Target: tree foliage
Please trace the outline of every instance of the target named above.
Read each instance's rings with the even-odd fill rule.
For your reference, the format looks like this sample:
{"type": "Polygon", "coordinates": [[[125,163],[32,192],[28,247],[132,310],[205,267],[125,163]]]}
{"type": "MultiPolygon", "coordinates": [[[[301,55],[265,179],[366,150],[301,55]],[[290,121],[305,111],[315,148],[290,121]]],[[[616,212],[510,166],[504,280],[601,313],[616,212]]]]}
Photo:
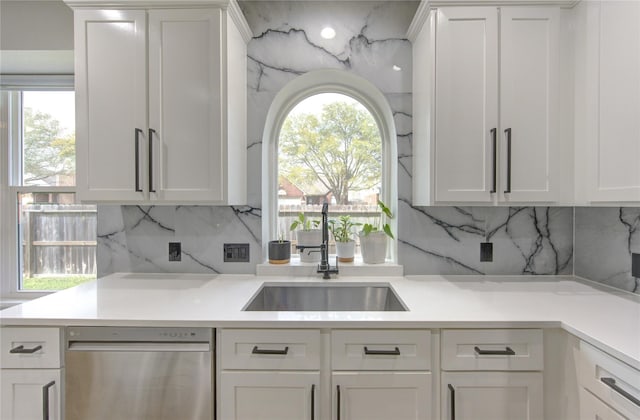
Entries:
{"type": "Polygon", "coordinates": [[[24,176],[23,183],[27,185],[42,181],[50,183],[47,179],[60,175],[70,175],[75,173],[75,138],[73,134],[64,136],[59,122],[46,113],[35,111],[25,106],[23,117],[24,121],[23,146],[23,172],[24,176]]]}
{"type": "Polygon", "coordinates": [[[323,106],[320,116],[304,113],[291,115],[286,119],[280,132],[279,143],[280,156],[279,161],[280,173],[296,185],[321,185],[333,194],[338,204],[349,204],[349,191],[367,190],[379,184],[381,177],[381,139],[377,125],[371,114],[362,108],[346,102],[334,102],[323,106]]]}

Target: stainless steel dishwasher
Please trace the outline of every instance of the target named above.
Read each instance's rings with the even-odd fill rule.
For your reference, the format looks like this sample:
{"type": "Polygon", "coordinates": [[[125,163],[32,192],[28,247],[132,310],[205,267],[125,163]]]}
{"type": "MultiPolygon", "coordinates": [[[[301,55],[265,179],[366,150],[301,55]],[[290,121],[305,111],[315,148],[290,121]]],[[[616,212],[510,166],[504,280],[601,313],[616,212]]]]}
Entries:
{"type": "Polygon", "coordinates": [[[214,416],[213,334],[211,329],[199,328],[78,327],[68,327],[66,331],[65,348],[65,419],[71,420],[212,420],[214,416]]]}

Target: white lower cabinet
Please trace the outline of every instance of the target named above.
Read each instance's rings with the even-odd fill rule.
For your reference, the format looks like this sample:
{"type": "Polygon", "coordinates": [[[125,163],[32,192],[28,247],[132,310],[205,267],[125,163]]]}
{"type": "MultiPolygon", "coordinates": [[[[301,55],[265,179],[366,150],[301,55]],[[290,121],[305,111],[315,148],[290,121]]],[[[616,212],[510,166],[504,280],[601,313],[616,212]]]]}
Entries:
{"type": "Polygon", "coordinates": [[[442,374],[441,403],[442,419],[459,420],[515,420],[520,419],[524,420],[543,419],[543,378],[541,372],[447,372],[442,374]]]}
{"type": "Polygon", "coordinates": [[[430,419],[432,387],[431,385],[432,375],[428,372],[334,372],[332,376],[333,392],[333,419],[342,420],[385,420],[389,419],[400,420],[430,419]]]}
{"type": "Polygon", "coordinates": [[[318,418],[318,401],[320,377],[319,372],[294,372],[280,371],[246,372],[226,371],[221,374],[221,419],[250,420],[295,420],[314,419],[318,418]]]}
{"type": "Polygon", "coordinates": [[[435,410],[432,397],[433,381],[431,371],[431,332],[427,330],[341,330],[223,329],[218,332],[219,363],[220,367],[218,393],[218,418],[224,420],[281,420],[285,419],[362,420],[388,419],[401,420],[426,420],[434,418],[435,410]]]}
{"type": "Polygon", "coordinates": [[[61,355],[61,332],[60,328],[18,327],[4,327],[0,332],[2,339],[0,343],[0,419],[5,420],[63,420],[62,398],[64,372],[61,355]]]}
{"type": "Polygon", "coordinates": [[[59,420],[63,418],[61,412],[62,373],[63,369],[2,369],[0,382],[2,391],[0,417],[4,420],[59,420]]]}
{"type": "Polygon", "coordinates": [[[544,366],[542,329],[472,329],[470,330],[442,330],[442,368],[440,394],[442,420],[459,420],[463,419],[484,420],[544,420],[543,375],[542,371],[544,366]]]}
{"type": "Polygon", "coordinates": [[[577,356],[577,373],[580,390],[580,411],[581,419],[640,419],[640,371],[582,341],[577,356]]]}

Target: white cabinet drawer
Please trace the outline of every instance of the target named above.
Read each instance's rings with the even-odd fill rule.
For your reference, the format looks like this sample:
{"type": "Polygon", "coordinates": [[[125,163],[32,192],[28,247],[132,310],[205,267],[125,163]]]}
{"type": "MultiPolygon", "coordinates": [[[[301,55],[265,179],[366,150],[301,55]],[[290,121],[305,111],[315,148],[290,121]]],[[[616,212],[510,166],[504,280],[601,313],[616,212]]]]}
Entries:
{"type": "Polygon", "coordinates": [[[584,388],[580,387],[580,420],[629,420],[625,417],[624,417],[618,413],[584,388]]]}
{"type": "Polygon", "coordinates": [[[640,372],[628,365],[581,341],[580,347],[578,378],[580,385],[594,394],[607,404],[628,418],[640,419],[640,372]]]}
{"type": "Polygon", "coordinates": [[[543,369],[543,339],[542,330],[530,329],[492,329],[488,330],[443,330],[442,335],[442,370],[507,370],[534,371],[543,369]]]}
{"type": "Polygon", "coordinates": [[[222,369],[263,370],[318,370],[320,366],[320,330],[249,329],[222,329],[221,333],[220,348],[222,369]]]}
{"type": "Polygon", "coordinates": [[[61,329],[55,328],[4,327],[0,329],[1,340],[0,349],[1,352],[0,365],[3,369],[12,368],[58,368],[62,367],[61,346],[61,329]]]}
{"type": "Polygon", "coordinates": [[[331,335],[332,339],[332,370],[431,370],[431,332],[427,330],[334,330],[331,335]]]}

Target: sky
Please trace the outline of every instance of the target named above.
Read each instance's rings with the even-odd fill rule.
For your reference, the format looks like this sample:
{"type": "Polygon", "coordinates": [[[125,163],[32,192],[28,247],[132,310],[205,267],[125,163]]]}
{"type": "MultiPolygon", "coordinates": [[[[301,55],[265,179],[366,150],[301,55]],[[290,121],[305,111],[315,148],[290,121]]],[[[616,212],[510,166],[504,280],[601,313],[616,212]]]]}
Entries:
{"type": "Polygon", "coordinates": [[[335,93],[323,93],[314,95],[303,100],[293,108],[290,114],[308,113],[319,115],[322,109],[322,106],[332,102],[341,101],[353,104],[359,105],[364,108],[358,101],[346,95],[335,93]]]}
{"type": "Polygon", "coordinates": [[[29,107],[34,110],[49,114],[55,119],[59,121],[64,135],[75,132],[75,95],[73,91],[23,91],[23,108],[29,107]]]}

